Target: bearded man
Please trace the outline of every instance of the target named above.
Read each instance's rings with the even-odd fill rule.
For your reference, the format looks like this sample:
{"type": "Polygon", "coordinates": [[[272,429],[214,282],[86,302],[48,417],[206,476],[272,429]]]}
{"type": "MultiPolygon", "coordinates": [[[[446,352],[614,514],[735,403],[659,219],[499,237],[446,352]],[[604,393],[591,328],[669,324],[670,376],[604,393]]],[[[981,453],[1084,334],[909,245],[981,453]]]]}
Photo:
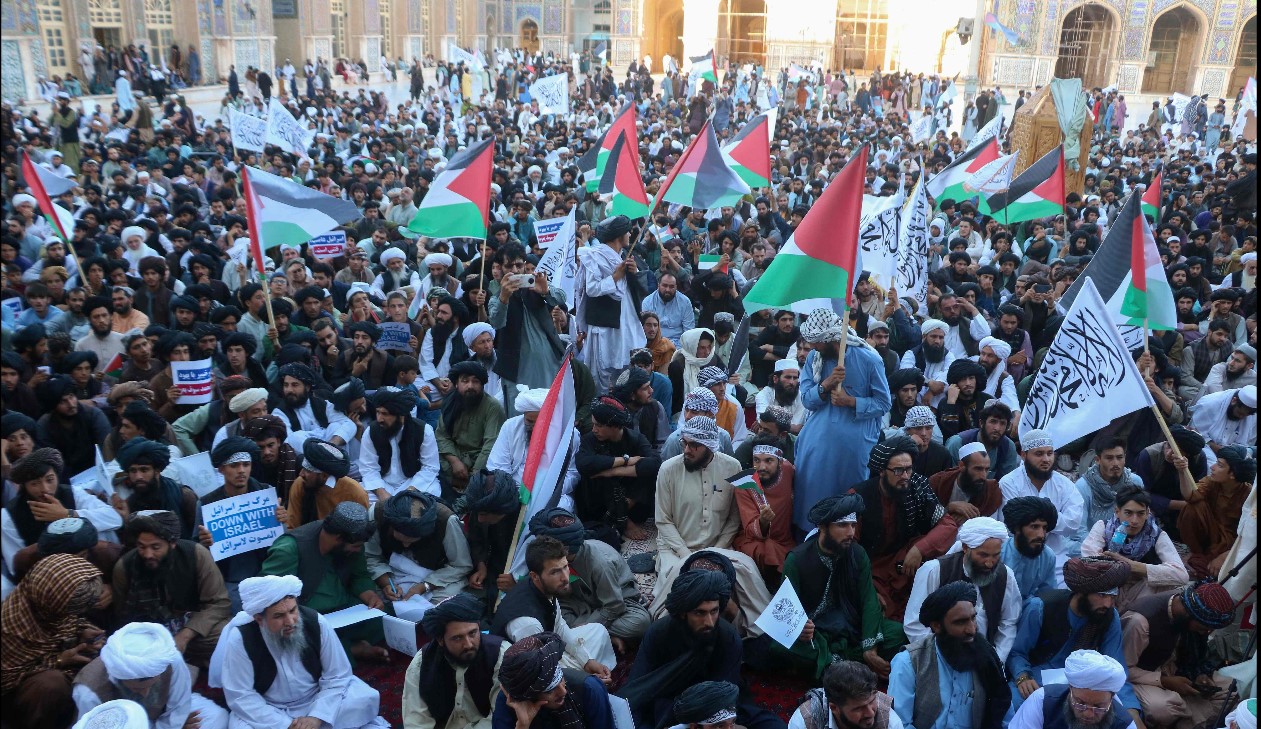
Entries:
{"type": "MultiPolygon", "coordinates": [[[[1000,482],[1004,502],[1019,496],[1042,496],[1051,500],[1059,515],[1057,526],[1047,535],[1047,545],[1055,552],[1057,561],[1057,576],[1062,572],[1064,561],[1080,552],[1084,518],[1084,502],[1074,483],[1054,469],[1055,450],[1051,436],[1048,432],[1038,429],[1026,431],[1022,438],[1022,454],[1023,466],[1003,477],[1000,482]]],[[[1001,519],[1001,511],[995,517],[1001,519]]]]}
{"type": "Polygon", "coordinates": [[[1058,514],[1049,499],[1035,496],[1016,497],[1006,503],[1003,509],[1004,520],[1008,530],[1013,536],[1003,547],[1002,561],[1015,573],[1021,592],[1022,600],[1026,601],[1031,597],[1056,587],[1054,552],[1046,547],[1046,535],[1055,528],[1058,521],[1058,514]]]}
{"type": "Polygon", "coordinates": [[[752,479],[753,488],[738,489],[735,494],[743,528],[733,541],[733,546],[748,556],[756,563],[768,585],[779,582],[786,556],[797,544],[792,532],[793,480],[795,469],[772,438],[759,436],[752,445],[752,473],[746,472],[746,479],[752,479]]]}
{"type": "Polygon", "coordinates": [[[433,428],[412,416],[417,402],[417,395],[413,390],[386,387],[377,391],[371,399],[377,417],[367,430],[367,437],[360,440],[359,469],[364,489],[378,501],[383,501],[404,490],[412,488],[437,496],[442,492],[439,482],[439,447],[433,428]]]}
{"type": "Polygon", "coordinates": [[[116,493],[113,502],[114,507],[127,516],[149,510],[162,510],[169,511],[176,515],[180,523],[179,536],[183,539],[194,539],[199,532],[200,517],[197,494],[191,489],[162,474],[171,461],[170,448],[164,443],[137,437],[129,440],[119,449],[115,457],[125,476],[122,484],[131,491],[125,501],[116,493]]]}
{"type": "MultiPolygon", "coordinates": [[[[914,467],[916,472],[930,479],[943,471],[951,469],[955,462],[948,450],[936,438],[940,438],[940,432],[935,415],[928,406],[918,405],[907,412],[901,432],[915,440],[919,450],[914,459],[914,467]]],[[[900,435],[895,428],[885,432],[887,437],[900,435]]]]}
{"type": "Polygon", "coordinates": [[[349,325],[346,329],[346,334],[350,337],[352,346],[340,353],[334,371],[344,377],[356,377],[362,381],[366,389],[375,390],[395,382],[396,376],[393,355],[376,348],[376,344],[380,339],[383,332],[380,326],[369,321],[360,321],[349,325]]]}
{"type": "Polygon", "coordinates": [[[770,376],[768,385],[759,390],[755,399],[755,411],[759,413],[764,412],[772,405],[784,408],[792,414],[790,430],[794,434],[798,434],[804,425],[806,413],[802,400],[800,385],[801,366],[796,359],[782,359],[774,363],[774,373],[770,376]]]}
{"type": "Polygon", "coordinates": [[[825,669],[822,679],[822,687],[809,690],[804,700],[791,717],[788,725],[789,729],[901,729],[904,725],[893,710],[893,700],[889,695],[878,690],[876,674],[866,665],[857,661],[838,660],[825,669]]]}
{"type": "Polygon", "coordinates": [[[489,377],[487,370],[478,362],[464,361],[452,366],[450,376],[455,385],[455,391],[447,395],[439,425],[436,431],[441,469],[444,481],[452,491],[444,495],[451,500],[464,491],[470,474],[483,470],[506,417],[502,404],[487,395],[485,390],[489,377]]]}
{"type": "Polygon", "coordinates": [[[660,450],[670,432],[669,416],[662,404],[655,399],[651,372],[632,365],[618,375],[610,393],[625,405],[632,418],[632,429],[642,434],[655,450],[660,450]]]}
{"type": "Polygon", "coordinates": [[[989,468],[988,477],[996,480],[1001,479],[1020,465],[1020,459],[1014,441],[1007,436],[1013,416],[1010,408],[1001,402],[990,399],[977,415],[980,426],[962,431],[948,438],[945,443],[946,449],[957,457],[962,451],[962,447],[970,443],[981,443],[989,459],[989,468]]]}
{"type": "Polygon", "coordinates": [[[1011,346],[1004,340],[989,336],[981,340],[979,354],[976,361],[984,368],[985,382],[978,381],[978,389],[1007,405],[1013,412],[1018,423],[1020,407],[1017,390],[1017,382],[1008,372],[1007,360],[1011,355],[1011,346]]]}
{"type": "MultiPolygon", "coordinates": [[[[523,483],[527,456],[535,425],[548,393],[547,388],[537,388],[517,392],[512,408],[517,414],[504,422],[487,461],[486,468],[490,471],[503,471],[513,475],[516,482],[523,483]]],[[[570,448],[573,455],[568,462],[557,506],[572,511],[574,507],[573,493],[580,479],[576,456],[581,448],[580,436],[576,428],[570,431],[570,448]]],[[[655,482],[655,471],[650,480],[655,482]]]]}
{"type": "Polygon", "coordinates": [[[638,269],[634,256],[624,257],[622,252],[630,246],[631,221],[623,214],[603,219],[597,227],[596,238],[602,244],[579,248],[579,279],[576,285],[583,292],[578,298],[577,322],[587,336],[583,354],[594,379],[597,393],[608,392],[618,372],[628,366],[630,351],[646,346],[646,339],[635,307],[642,297],[635,280],[638,269]]]}
{"type": "Polygon", "coordinates": [[[997,481],[988,477],[990,466],[989,457],[982,443],[974,442],[960,447],[957,466],[930,476],[928,482],[941,503],[945,504],[947,512],[961,525],[968,519],[996,512],[1002,506],[1002,495],[997,481]]]}
{"type": "Polygon", "coordinates": [[[899,364],[900,369],[914,368],[922,373],[925,383],[920,393],[920,403],[936,407],[943,398],[946,388],[946,375],[956,356],[946,348],[946,332],[950,329],[946,323],[938,319],[927,319],[921,325],[921,343],[906,351],[903,355],[899,364]]]}
{"type": "Polygon", "coordinates": [[[1085,727],[1102,727],[1114,729],[1135,729],[1140,719],[1133,709],[1126,717],[1126,708],[1119,699],[1128,688],[1126,668],[1110,656],[1091,650],[1076,650],[1065,661],[1064,672],[1065,682],[1039,689],[1031,695],[1012,718],[1008,729],[1043,729],[1060,726],[1085,727]]]}
{"type": "Polygon", "coordinates": [[[430,290],[441,289],[445,291],[452,297],[458,299],[464,294],[460,282],[449,273],[454,261],[453,257],[447,253],[435,252],[426,255],[422,262],[428,273],[416,283],[412,283],[416,288],[417,296],[428,298],[430,290]]]}
{"type": "Polygon", "coordinates": [[[387,500],[372,505],[368,513],[377,528],[364,547],[366,562],[370,575],[388,599],[405,601],[416,594],[432,602],[453,596],[464,590],[473,567],[468,540],[465,536],[460,518],[448,507],[431,494],[412,489],[404,489],[387,500]]]}
{"type": "Polygon", "coordinates": [[[338,504],[345,502],[358,503],[366,508],[370,505],[368,495],[358,481],[349,477],[350,459],[344,449],[322,440],[311,438],[304,444],[303,459],[299,473],[290,486],[286,503],[290,517],[285,525],[290,529],[324,518],[333,511],[338,504]]]}
{"type": "Polygon", "coordinates": [[[937,418],[944,437],[950,438],[962,431],[972,428],[979,428],[983,422],[980,413],[992,396],[980,389],[984,385],[985,373],[982,365],[967,359],[958,359],[951,364],[947,373],[948,386],[945,397],[938,404],[937,418]]]}
{"type": "Polygon", "coordinates": [[[317,376],[310,366],[296,362],[282,366],[278,372],[282,387],[283,400],[271,414],[281,418],[290,428],[286,441],[296,452],[301,453],[306,439],[313,437],[328,441],[342,448],[354,440],[357,430],[355,423],[322,398],[312,395],[317,376]]]}
{"type": "Polygon", "coordinates": [[[1239,389],[1257,383],[1256,362],[1256,349],[1244,341],[1235,345],[1234,350],[1227,361],[1213,365],[1200,390],[1200,397],[1222,391],[1239,389]]]}
{"type": "MultiPolygon", "coordinates": [[[[883,425],[887,437],[904,427],[906,414],[919,404],[920,393],[926,383],[923,373],[915,367],[896,369],[888,378],[892,402],[891,408],[884,417],[883,425]]],[[[941,434],[934,415],[934,438],[940,440],[941,434]]]]}
{"type": "Polygon", "coordinates": [[[415,291],[420,284],[420,277],[417,272],[409,270],[407,263],[407,255],[402,249],[395,247],[390,247],[381,252],[379,260],[384,269],[372,282],[369,292],[378,299],[385,299],[387,295],[406,286],[411,286],[415,291]]]}
{"type": "Polygon", "coordinates": [[[406,672],[402,701],[402,719],[404,729],[491,729],[492,701],[500,689],[498,673],[510,643],[497,636],[481,634],[480,617],[486,607],[474,597],[467,594],[458,594],[439,603],[425,613],[420,624],[431,640],[413,658],[406,672]]]}

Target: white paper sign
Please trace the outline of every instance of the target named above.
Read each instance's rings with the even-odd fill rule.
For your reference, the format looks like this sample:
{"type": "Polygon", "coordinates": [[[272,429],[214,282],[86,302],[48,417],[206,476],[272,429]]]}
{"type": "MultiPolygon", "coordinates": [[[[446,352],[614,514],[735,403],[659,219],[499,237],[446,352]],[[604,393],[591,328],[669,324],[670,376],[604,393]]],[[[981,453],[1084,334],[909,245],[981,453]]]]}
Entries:
{"type": "Polygon", "coordinates": [[[106,462],[98,444],[95,448],[95,466],[75,475],[70,478],[70,485],[81,487],[93,493],[103,493],[107,498],[112,496],[115,492],[113,485],[113,476],[122,471],[115,461],[106,462]]]}
{"type": "Polygon", "coordinates": [[[1064,669],[1054,669],[1048,668],[1041,670],[1041,679],[1040,684],[1044,686],[1056,684],[1067,684],[1066,674],[1064,669]]]}
{"type": "Polygon", "coordinates": [[[416,623],[411,621],[388,615],[383,616],[383,626],[386,642],[389,647],[406,655],[413,656],[418,652],[416,632],[416,623]]]}
{"type": "Polygon", "coordinates": [[[212,360],[207,359],[185,362],[176,361],[170,362],[175,387],[179,389],[181,394],[175,401],[175,405],[199,405],[209,403],[213,397],[214,381],[212,360]]]}
{"type": "Polygon", "coordinates": [[[558,74],[540,79],[530,86],[529,92],[533,100],[537,101],[540,114],[567,114],[570,109],[568,78],[567,74],[558,74]]]}
{"type": "Polygon", "coordinates": [[[383,333],[375,346],[378,350],[392,350],[410,352],[411,348],[409,344],[411,334],[408,322],[383,322],[378,325],[383,333]]]}
{"type": "Polygon", "coordinates": [[[269,105],[269,111],[266,130],[266,142],[278,146],[286,152],[306,157],[315,133],[307,129],[294,118],[290,112],[279,103],[273,96],[269,105]]]}
{"type": "Polygon", "coordinates": [[[174,460],[163,472],[164,475],[190,488],[201,498],[223,485],[222,475],[211,464],[209,451],[201,451],[195,454],[174,460]]]}
{"type": "Polygon", "coordinates": [[[266,143],[267,133],[267,120],[241,112],[232,107],[229,111],[229,124],[231,131],[232,145],[238,149],[244,149],[262,152],[266,143]]]}
{"type": "Polygon", "coordinates": [[[308,241],[308,246],[313,257],[320,260],[335,258],[344,254],[347,246],[347,240],[346,232],[338,230],[314,237],[308,241]]]}
{"type": "Polygon", "coordinates": [[[403,601],[394,601],[393,604],[395,615],[410,621],[419,622],[425,613],[435,605],[423,595],[414,595],[403,601]]]}
{"type": "Polygon", "coordinates": [[[563,228],[555,234],[552,245],[546,251],[536,270],[547,275],[549,284],[564,291],[567,303],[572,305],[574,301],[575,282],[577,277],[575,212],[571,210],[565,221],[563,228]]]}
{"type": "Polygon", "coordinates": [[[562,238],[567,233],[572,236],[572,230],[567,230],[571,219],[567,217],[537,220],[533,224],[539,248],[545,250],[549,249],[558,238],[562,238]]]}
{"type": "Polygon", "coordinates": [[[378,617],[382,617],[388,615],[384,611],[369,607],[363,604],[360,604],[323,615],[332,628],[338,629],[378,617]]]}
{"type": "Polygon", "coordinates": [[[784,580],[762,615],[755,621],[755,625],[762,629],[767,635],[789,649],[793,648],[807,621],[807,614],[789,580],[784,580]]]}
{"type": "Polygon", "coordinates": [[[279,523],[275,514],[278,504],[275,488],[270,487],[263,490],[243,494],[202,505],[202,520],[215,542],[210,547],[211,555],[216,561],[239,554],[269,547],[276,538],[285,532],[285,526],[279,523]]]}

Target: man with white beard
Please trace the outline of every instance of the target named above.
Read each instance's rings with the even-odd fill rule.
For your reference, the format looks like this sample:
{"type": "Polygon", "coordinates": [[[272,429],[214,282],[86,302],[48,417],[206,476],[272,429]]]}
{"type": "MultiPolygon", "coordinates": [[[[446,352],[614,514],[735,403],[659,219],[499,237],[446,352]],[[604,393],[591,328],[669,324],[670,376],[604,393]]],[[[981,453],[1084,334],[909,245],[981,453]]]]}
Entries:
{"type": "MultiPolygon", "coordinates": [[[[534,426],[549,390],[545,388],[525,389],[518,385],[519,390],[514,402],[514,408],[519,414],[506,420],[500,429],[487,461],[485,469],[492,472],[501,471],[513,474],[515,480],[519,483],[523,482],[527,454],[534,426]]],[[[576,456],[580,446],[580,435],[576,429],[571,429],[571,445],[568,465],[562,484],[562,494],[556,506],[573,512],[574,504],[571,495],[580,478],[576,465],[576,456]]]]}
{"type": "Polygon", "coordinates": [[[636,290],[637,265],[633,256],[623,259],[622,251],[630,245],[631,221],[625,216],[619,215],[604,219],[597,227],[596,236],[602,244],[579,248],[579,264],[580,270],[577,319],[586,335],[584,357],[594,380],[597,393],[607,393],[618,373],[630,364],[630,352],[647,344],[635,305],[642,293],[636,290]]]}
{"type": "Polygon", "coordinates": [[[239,586],[243,608],[225,630],[211,662],[210,685],[222,686],[231,715],[229,729],[321,729],[327,726],[337,729],[389,726],[378,715],[380,694],[352,674],[344,648],[323,615],[297,604],[304,585],[299,578],[291,575],[248,578],[239,586]]]}

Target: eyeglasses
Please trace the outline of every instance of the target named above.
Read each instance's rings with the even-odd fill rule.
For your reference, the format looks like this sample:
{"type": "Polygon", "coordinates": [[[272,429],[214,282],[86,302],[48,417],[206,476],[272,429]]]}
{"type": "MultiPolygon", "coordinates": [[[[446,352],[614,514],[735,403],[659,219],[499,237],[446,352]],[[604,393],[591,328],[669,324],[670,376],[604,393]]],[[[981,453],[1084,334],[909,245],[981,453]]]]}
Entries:
{"type": "Polygon", "coordinates": [[[1074,710],[1082,713],[1086,713],[1094,715],[1101,715],[1106,713],[1110,710],[1111,705],[1103,707],[1096,706],[1082,703],[1077,701],[1070,691],[1070,704],[1074,710]]]}
{"type": "Polygon", "coordinates": [[[909,474],[913,471],[913,467],[890,467],[886,469],[896,476],[904,476],[909,474]]]}

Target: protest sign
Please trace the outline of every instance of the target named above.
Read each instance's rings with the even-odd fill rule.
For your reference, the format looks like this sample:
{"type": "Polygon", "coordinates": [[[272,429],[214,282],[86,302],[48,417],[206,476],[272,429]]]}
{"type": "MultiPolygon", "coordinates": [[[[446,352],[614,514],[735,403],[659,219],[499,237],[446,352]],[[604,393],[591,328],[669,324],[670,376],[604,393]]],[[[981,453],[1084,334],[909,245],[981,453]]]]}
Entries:
{"type": "Polygon", "coordinates": [[[94,493],[102,493],[108,498],[115,493],[113,486],[113,476],[122,470],[115,461],[105,462],[99,444],[95,448],[95,462],[94,466],[70,477],[69,483],[73,486],[77,486],[94,493]]]}
{"type": "Polygon", "coordinates": [[[926,141],[932,137],[934,130],[934,117],[930,114],[921,114],[921,116],[911,124],[911,132],[912,140],[917,143],[926,141]]]}
{"type": "Polygon", "coordinates": [[[204,524],[214,541],[209,550],[216,561],[239,554],[269,547],[276,538],[285,532],[285,526],[279,523],[275,514],[278,502],[275,489],[271,487],[263,490],[251,492],[202,505],[202,516],[204,524]]]}
{"type": "Polygon", "coordinates": [[[311,254],[317,259],[329,259],[344,255],[347,245],[345,231],[334,231],[312,238],[308,243],[311,254]]]}
{"type": "Polygon", "coordinates": [[[567,301],[574,302],[574,289],[577,273],[575,225],[575,214],[572,210],[564,220],[564,228],[556,234],[552,245],[545,253],[536,270],[547,275],[549,284],[564,291],[567,301]]]}
{"type": "MultiPolygon", "coordinates": [[[[570,223],[570,217],[537,220],[533,223],[538,244],[540,249],[546,250],[552,247],[554,241],[558,238],[565,238],[562,234],[566,232],[566,228],[570,223]]],[[[568,235],[572,235],[572,231],[568,231],[568,235]]]]}
{"type": "Polygon", "coordinates": [[[213,397],[214,384],[213,361],[209,359],[188,362],[172,361],[170,365],[174,379],[174,386],[180,391],[180,395],[175,401],[175,405],[199,405],[209,403],[213,397]]]}
{"type": "Polygon", "coordinates": [[[785,647],[790,649],[794,646],[804,627],[807,620],[807,614],[789,580],[784,580],[765,610],[755,622],[767,635],[785,647]]]}
{"type": "Polygon", "coordinates": [[[262,152],[266,143],[267,133],[267,123],[265,119],[241,112],[234,108],[229,109],[229,122],[233,147],[262,152]]]}
{"type": "Polygon", "coordinates": [[[400,350],[410,352],[411,348],[409,344],[410,336],[410,328],[407,322],[383,322],[378,325],[382,331],[382,335],[375,345],[378,350],[400,350]]]}
{"type": "Polygon", "coordinates": [[[388,614],[379,609],[371,608],[364,604],[360,604],[329,613],[322,616],[334,630],[378,617],[383,617],[388,614]]]}
{"type": "Polygon", "coordinates": [[[307,129],[284,107],[273,97],[270,102],[265,137],[266,142],[280,147],[285,151],[303,157],[307,157],[307,153],[313,138],[313,132],[307,129]]]}
{"type": "Polygon", "coordinates": [[[11,315],[15,318],[20,315],[24,308],[22,296],[15,296],[10,298],[0,301],[0,305],[7,309],[11,315]]]}
{"type": "Polygon", "coordinates": [[[193,490],[201,498],[223,485],[222,475],[212,466],[209,451],[201,451],[194,454],[173,460],[163,472],[163,475],[169,477],[193,490]]]}
{"type": "Polygon", "coordinates": [[[540,79],[530,86],[530,95],[538,104],[540,114],[567,114],[570,110],[570,104],[568,78],[567,74],[558,74],[540,79]]]}

